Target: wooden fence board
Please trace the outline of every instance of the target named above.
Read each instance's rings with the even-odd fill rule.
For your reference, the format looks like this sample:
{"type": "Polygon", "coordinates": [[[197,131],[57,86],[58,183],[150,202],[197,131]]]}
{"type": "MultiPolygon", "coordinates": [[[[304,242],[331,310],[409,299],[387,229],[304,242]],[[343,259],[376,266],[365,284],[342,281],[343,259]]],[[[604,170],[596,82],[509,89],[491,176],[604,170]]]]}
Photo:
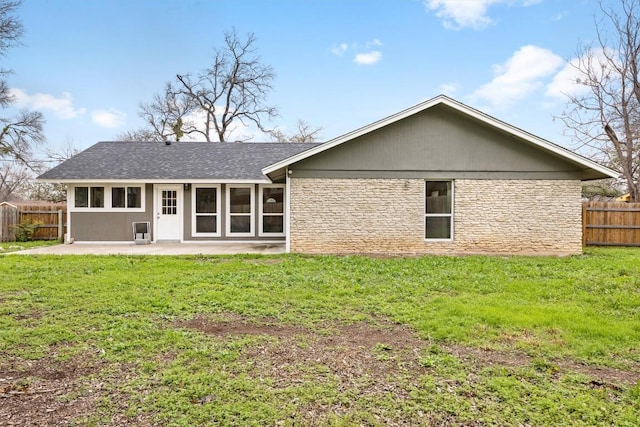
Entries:
{"type": "Polygon", "coordinates": [[[14,227],[21,223],[40,223],[33,236],[33,240],[53,240],[61,238],[60,233],[66,232],[66,206],[57,204],[51,205],[21,205],[16,207],[5,205],[0,207],[0,242],[15,241],[15,236],[14,227]]]}
{"type": "Polygon", "coordinates": [[[640,246],[640,203],[585,202],[583,205],[583,244],[597,246],[640,246]]]}

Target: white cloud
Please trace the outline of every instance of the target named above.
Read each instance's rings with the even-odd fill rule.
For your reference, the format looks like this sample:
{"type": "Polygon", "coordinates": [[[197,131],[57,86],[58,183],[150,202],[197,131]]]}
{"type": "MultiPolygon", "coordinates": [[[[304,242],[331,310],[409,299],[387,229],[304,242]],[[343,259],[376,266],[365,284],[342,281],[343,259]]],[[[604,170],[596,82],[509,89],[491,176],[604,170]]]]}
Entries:
{"type": "Polygon", "coordinates": [[[579,71],[573,66],[576,60],[572,60],[563,67],[554,77],[551,83],[547,85],[545,93],[547,96],[560,99],[566,99],[566,94],[577,94],[582,90],[588,88],[576,82],[580,75],[579,71]]]}
{"type": "Polygon", "coordinates": [[[460,87],[461,86],[457,83],[442,83],[439,88],[439,92],[446,95],[452,96],[457,92],[460,87]]]}
{"type": "Polygon", "coordinates": [[[14,88],[9,91],[18,106],[25,107],[40,111],[45,110],[51,110],[59,119],[72,119],[77,117],[86,113],[86,109],[82,108],[74,108],[71,94],[67,92],[63,92],[61,96],[57,97],[51,94],[39,93],[32,95],[27,94],[23,89],[14,88]]]}
{"type": "Polygon", "coordinates": [[[454,29],[465,27],[476,29],[483,29],[490,25],[493,21],[487,14],[489,7],[498,4],[507,4],[511,5],[515,2],[524,7],[538,3],[543,0],[424,0],[424,3],[428,10],[435,11],[437,16],[443,20],[443,24],[445,28],[454,29]]]}
{"type": "Polygon", "coordinates": [[[554,74],[563,64],[563,59],[549,50],[531,45],[520,47],[503,65],[494,65],[494,72],[495,76],[492,81],[478,88],[470,97],[475,100],[479,99],[487,101],[494,107],[500,106],[504,107],[519,99],[523,98],[535,91],[544,87],[546,78],[554,74]]]}
{"type": "MultiPolygon", "coordinates": [[[[588,86],[580,82],[584,78],[584,74],[578,70],[577,66],[584,67],[587,63],[590,69],[598,76],[603,76],[606,67],[602,64],[606,64],[608,60],[602,50],[589,51],[583,58],[573,58],[555,75],[553,79],[546,87],[545,95],[553,98],[566,100],[568,95],[576,96],[586,93],[590,90],[588,86]]],[[[609,54],[609,57],[614,57],[614,55],[609,54]]]]}
{"type": "Polygon", "coordinates": [[[568,15],[568,11],[563,11],[553,16],[551,20],[554,22],[557,22],[562,20],[568,15]]]}
{"type": "Polygon", "coordinates": [[[115,128],[119,127],[123,125],[127,117],[126,113],[113,109],[107,110],[96,110],[92,111],[91,116],[93,122],[98,125],[102,127],[109,128],[115,128]]]}
{"type": "Polygon", "coordinates": [[[378,62],[382,59],[382,53],[375,50],[367,53],[362,53],[356,54],[355,59],[354,57],[354,62],[361,65],[372,65],[378,62]]]}
{"type": "Polygon", "coordinates": [[[362,65],[372,65],[378,62],[382,59],[382,53],[377,48],[382,46],[384,44],[378,39],[376,38],[365,43],[342,43],[332,48],[331,51],[334,55],[342,57],[346,53],[350,51],[356,52],[354,56],[353,62],[362,65]],[[362,50],[367,50],[367,52],[362,52],[362,50]]]}
{"type": "Polygon", "coordinates": [[[332,53],[337,56],[343,56],[343,55],[348,49],[348,44],[344,43],[339,44],[341,45],[335,46],[331,49],[331,51],[332,53]]]}

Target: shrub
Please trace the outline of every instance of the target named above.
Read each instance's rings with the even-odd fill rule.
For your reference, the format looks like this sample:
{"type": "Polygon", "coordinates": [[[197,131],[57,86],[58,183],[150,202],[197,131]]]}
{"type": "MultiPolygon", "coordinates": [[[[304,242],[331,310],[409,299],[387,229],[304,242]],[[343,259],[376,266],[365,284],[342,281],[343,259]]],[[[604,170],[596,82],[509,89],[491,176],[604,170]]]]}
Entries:
{"type": "Polygon", "coordinates": [[[34,222],[30,220],[23,220],[19,224],[12,227],[14,231],[16,241],[23,242],[29,241],[33,240],[33,236],[36,231],[40,226],[43,222],[36,221],[34,222]]]}

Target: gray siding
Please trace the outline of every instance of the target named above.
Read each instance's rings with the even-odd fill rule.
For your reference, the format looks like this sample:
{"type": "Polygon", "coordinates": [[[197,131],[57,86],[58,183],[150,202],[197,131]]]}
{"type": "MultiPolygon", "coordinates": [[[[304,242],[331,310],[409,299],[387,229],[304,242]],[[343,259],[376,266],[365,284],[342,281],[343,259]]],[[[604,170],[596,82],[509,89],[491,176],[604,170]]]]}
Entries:
{"type": "Polygon", "coordinates": [[[584,168],[534,146],[516,137],[489,126],[444,105],[439,105],[389,125],[290,166],[294,177],[375,178],[418,178],[443,177],[491,179],[580,179],[584,168]]]}
{"type": "Polygon", "coordinates": [[[145,212],[114,212],[105,210],[104,212],[70,212],[71,231],[70,237],[77,241],[133,241],[133,237],[132,222],[143,221],[150,221],[152,229],[151,231],[153,237],[153,186],[149,184],[145,184],[145,212]]]}
{"type": "MultiPolygon", "coordinates": [[[[155,240],[153,208],[154,186],[150,184],[145,184],[145,212],[115,212],[106,210],[102,212],[70,212],[71,230],[70,237],[77,241],[133,241],[132,222],[143,221],[149,221],[151,225],[151,239],[155,240]]],[[[223,184],[219,195],[221,202],[220,217],[221,237],[208,237],[192,236],[192,230],[193,210],[191,196],[194,186],[183,192],[183,239],[197,241],[248,241],[252,240],[261,241],[267,240],[272,241],[284,241],[285,237],[259,237],[259,186],[255,184],[255,203],[254,224],[255,236],[249,237],[226,236],[226,195],[227,186],[223,184]]]]}

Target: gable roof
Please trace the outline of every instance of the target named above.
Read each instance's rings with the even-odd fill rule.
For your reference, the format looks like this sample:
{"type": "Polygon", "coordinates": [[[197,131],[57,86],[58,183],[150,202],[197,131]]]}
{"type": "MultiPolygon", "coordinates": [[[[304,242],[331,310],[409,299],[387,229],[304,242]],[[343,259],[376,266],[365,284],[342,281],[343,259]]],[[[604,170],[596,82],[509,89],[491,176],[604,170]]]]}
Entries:
{"type": "Polygon", "coordinates": [[[261,170],[269,165],[314,147],[319,144],[303,143],[218,143],[196,142],[175,142],[170,144],[150,142],[99,142],[39,176],[39,180],[60,182],[83,181],[140,180],[188,180],[269,181],[261,170]]]}
{"type": "Polygon", "coordinates": [[[445,105],[485,124],[516,137],[524,142],[555,155],[586,170],[583,179],[617,178],[619,173],[560,146],[508,124],[446,96],[441,95],[360,128],[303,152],[297,153],[287,158],[270,165],[262,169],[263,173],[268,176],[273,173],[295,163],[320,153],[418,113],[438,105],[445,105]]]}

